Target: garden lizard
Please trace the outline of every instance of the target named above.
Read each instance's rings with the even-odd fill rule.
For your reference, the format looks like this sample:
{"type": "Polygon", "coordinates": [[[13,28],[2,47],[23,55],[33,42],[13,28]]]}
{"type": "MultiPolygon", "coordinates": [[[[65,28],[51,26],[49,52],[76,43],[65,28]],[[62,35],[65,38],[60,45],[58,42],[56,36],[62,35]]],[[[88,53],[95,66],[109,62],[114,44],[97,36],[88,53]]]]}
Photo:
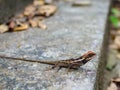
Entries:
{"type": "Polygon", "coordinates": [[[91,51],[88,51],[88,52],[77,58],[73,58],[64,60],[56,61],[47,61],[43,60],[45,61],[41,60],[33,60],[22,58],[9,57],[5,56],[0,56],[0,58],[4,58],[9,59],[18,60],[32,62],[36,62],[46,64],[53,65],[52,69],[53,68],[57,67],[61,68],[62,67],[70,69],[77,69],[81,66],[85,64],[93,58],[93,57],[97,54],[91,51]]]}

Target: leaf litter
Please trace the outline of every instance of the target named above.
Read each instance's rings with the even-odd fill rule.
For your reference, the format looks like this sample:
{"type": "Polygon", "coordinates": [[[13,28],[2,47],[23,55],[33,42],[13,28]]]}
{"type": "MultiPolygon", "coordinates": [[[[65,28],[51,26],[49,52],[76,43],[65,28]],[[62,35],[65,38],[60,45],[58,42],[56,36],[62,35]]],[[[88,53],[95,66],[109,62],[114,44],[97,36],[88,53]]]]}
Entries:
{"type": "Polygon", "coordinates": [[[110,34],[109,47],[109,51],[108,58],[106,66],[107,71],[105,72],[108,72],[104,74],[108,74],[105,76],[110,78],[108,80],[109,82],[109,86],[108,84],[107,90],[120,90],[120,75],[118,75],[120,72],[119,68],[120,66],[120,1],[118,0],[114,1],[113,2],[113,8],[111,10],[111,15],[109,16],[110,18],[109,17],[110,23],[110,34]],[[115,76],[116,76],[117,74],[117,77],[115,78],[111,78],[115,76]],[[108,71],[109,69],[109,73],[108,71]]]}
{"type": "Polygon", "coordinates": [[[45,0],[34,0],[32,4],[28,5],[23,12],[16,15],[10,18],[7,22],[8,23],[1,24],[0,27],[0,33],[3,33],[9,31],[19,31],[26,30],[31,27],[33,28],[37,27],[43,29],[43,30],[47,29],[47,26],[43,23],[43,19],[44,20],[49,17],[53,15],[54,15],[57,10],[57,6],[52,3],[52,0],[51,1],[51,3],[49,0],[49,3],[46,3],[45,0]]]}

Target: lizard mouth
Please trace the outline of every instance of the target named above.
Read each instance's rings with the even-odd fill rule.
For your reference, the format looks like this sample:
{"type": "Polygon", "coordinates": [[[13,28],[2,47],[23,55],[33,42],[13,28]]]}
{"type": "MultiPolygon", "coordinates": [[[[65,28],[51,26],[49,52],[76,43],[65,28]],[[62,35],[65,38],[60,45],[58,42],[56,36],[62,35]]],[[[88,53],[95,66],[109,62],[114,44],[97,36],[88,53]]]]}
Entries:
{"type": "Polygon", "coordinates": [[[87,59],[88,61],[94,58],[95,58],[96,54],[93,55],[87,59]]]}

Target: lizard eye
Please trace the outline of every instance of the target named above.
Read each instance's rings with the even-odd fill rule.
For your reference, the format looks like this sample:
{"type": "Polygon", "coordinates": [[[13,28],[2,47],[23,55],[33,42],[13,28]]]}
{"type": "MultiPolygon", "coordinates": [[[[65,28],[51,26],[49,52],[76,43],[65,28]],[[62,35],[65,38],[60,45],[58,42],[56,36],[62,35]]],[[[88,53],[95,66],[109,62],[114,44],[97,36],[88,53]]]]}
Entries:
{"type": "Polygon", "coordinates": [[[83,60],[82,62],[84,65],[87,61],[88,60],[83,60]]]}

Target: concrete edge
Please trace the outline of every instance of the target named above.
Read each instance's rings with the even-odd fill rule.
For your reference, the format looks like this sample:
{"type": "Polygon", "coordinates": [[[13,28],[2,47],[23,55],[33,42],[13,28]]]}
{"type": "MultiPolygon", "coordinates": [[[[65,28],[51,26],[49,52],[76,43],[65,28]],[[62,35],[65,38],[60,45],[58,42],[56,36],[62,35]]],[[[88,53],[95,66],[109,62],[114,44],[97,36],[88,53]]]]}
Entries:
{"type": "Polygon", "coordinates": [[[110,0],[110,3],[107,17],[106,22],[105,28],[105,32],[104,35],[101,49],[100,54],[98,66],[96,79],[94,87],[94,90],[104,90],[105,85],[104,82],[105,81],[104,78],[105,80],[104,75],[104,71],[105,67],[108,54],[108,52],[107,54],[108,50],[109,40],[108,41],[110,34],[110,32],[109,27],[110,29],[109,18],[110,12],[112,5],[112,0],[110,0]]]}

